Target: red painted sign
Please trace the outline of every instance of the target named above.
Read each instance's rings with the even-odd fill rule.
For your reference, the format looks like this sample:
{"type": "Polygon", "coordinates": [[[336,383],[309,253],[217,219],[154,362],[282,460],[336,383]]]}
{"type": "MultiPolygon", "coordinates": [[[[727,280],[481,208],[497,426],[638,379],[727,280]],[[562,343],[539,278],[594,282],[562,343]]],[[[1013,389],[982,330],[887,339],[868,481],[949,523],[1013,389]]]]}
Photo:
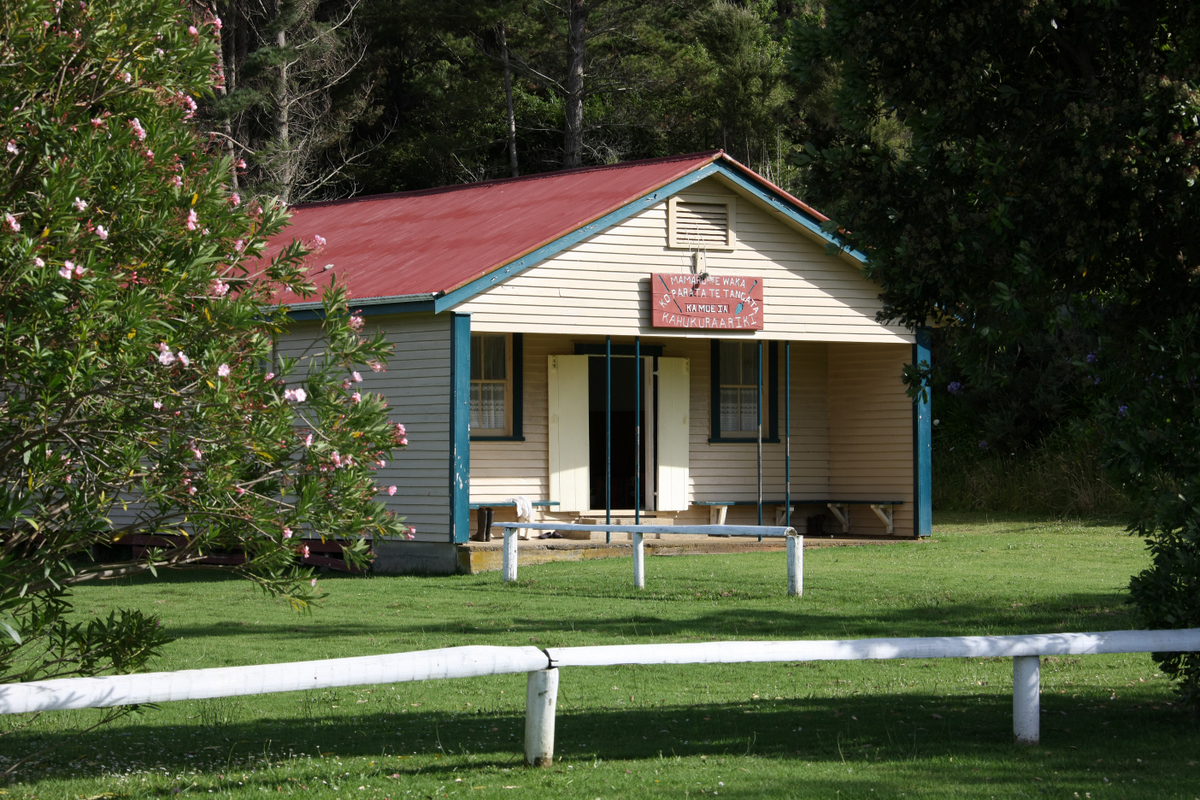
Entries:
{"type": "Polygon", "coordinates": [[[654,327],[726,330],[763,330],[763,286],[761,276],[738,276],[698,275],[683,273],[656,273],[651,275],[652,297],[651,321],[654,327]]]}

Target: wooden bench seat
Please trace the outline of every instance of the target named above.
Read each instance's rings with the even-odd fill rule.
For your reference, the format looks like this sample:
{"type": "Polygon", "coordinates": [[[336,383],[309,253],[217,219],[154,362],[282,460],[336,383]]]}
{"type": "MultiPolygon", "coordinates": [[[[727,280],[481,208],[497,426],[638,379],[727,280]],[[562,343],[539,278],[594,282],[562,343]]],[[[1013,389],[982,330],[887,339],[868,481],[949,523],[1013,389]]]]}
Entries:
{"type": "MultiPolygon", "coordinates": [[[[885,525],[888,535],[894,533],[894,514],[895,506],[902,505],[905,501],[895,500],[857,500],[792,498],[791,502],[792,506],[812,505],[825,505],[841,525],[843,533],[850,533],[849,507],[855,505],[867,505],[885,525]]],[[[710,524],[724,524],[729,506],[757,506],[759,501],[755,500],[708,501],[695,501],[693,505],[710,507],[710,524]]],[[[776,524],[780,524],[785,515],[786,500],[763,499],[763,505],[776,507],[776,524]]]]}
{"type": "MultiPolygon", "coordinates": [[[[512,501],[482,501],[469,503],[469,509],[477,511],[477,533],[470,538],[475,541],[490,541],[495,509],[499,507],[516,507],[516,503],[512,501]]],[[[545,508],[559,505],[558,501],[531,501],[531,505],[536,508],[545,508]]]]}

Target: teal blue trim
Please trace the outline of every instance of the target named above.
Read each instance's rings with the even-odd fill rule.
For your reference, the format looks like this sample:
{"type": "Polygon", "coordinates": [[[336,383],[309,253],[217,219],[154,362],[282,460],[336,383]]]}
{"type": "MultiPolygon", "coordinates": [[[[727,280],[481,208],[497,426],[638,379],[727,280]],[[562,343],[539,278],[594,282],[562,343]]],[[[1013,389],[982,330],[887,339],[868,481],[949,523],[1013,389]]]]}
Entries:
{"type": "MultiPolygon", "coordinates": [[[[819,223],[795,207],[792,201],[773,191],[768,190],[745,176],[740,172],[724,164],[717,164],[717,171],[748,193],[758,198],[775,210],[780,212],[812,232],[830,244],[841,248],[845,247],[837,238],[824,231],[819,223]]],[[[867,258],[863,253],[852,249],[846,249],[847,253],[860,262],[866,264],[867,258]]]]}
{"type": "Polygon", "coordinates": [[[464,543],[469,540],[469,494],[470,449],[469,432],[470,410],[470,315],[452,314],[451,319],[450,419],[450,486],[451,542],[464,543]]]}
{"type": "MultiPolygon", "coordinates": [[[[932,424],[930,388],[927,383],[913,404],[913,419],[914,517],[915,535],[919,537],[931,536],[932,530],[932,424]]],[[[917,329],[913,349],[913,365],[930,364],[930,329],[921,327],[917,329]]]]}
{"type": "Polygon", "coordinates": [[[498,269],[492,271],[437,299],[434,303],[436,313],[447,310],[588,238],[658,203],[696,183],[723,170],[720,165],[713,163],[700,168],[565,235],[498,269]]]}

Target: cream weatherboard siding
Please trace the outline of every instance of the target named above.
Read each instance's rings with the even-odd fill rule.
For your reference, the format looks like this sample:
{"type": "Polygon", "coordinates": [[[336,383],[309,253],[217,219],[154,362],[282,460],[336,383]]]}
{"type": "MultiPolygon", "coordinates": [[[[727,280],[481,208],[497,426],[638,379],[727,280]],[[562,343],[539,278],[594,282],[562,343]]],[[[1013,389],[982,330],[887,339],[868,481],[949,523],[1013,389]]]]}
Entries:
{"type": "MultiPolygon", "coordinates": [[[[381,488],[397,485],[396,495],[389,497],[385,492],[379,496],[388,508],[416,527],[418,541],[447,542],[450,536],[449,477],[450,315],[405,314],[386,317],[367,318],[365,333],[383,332],[396,346],[385,372],[362,371],[361,391],[386,394],[390,404],[390,419],[405,424],[410,445],[395,451],[395,457],[383,468],[377,470],[376,479],[381,488]]],[[[312,353],[320,330],[318,322],[295,323],[276,345],[276,357],[299,357],[312,353]]]]}
{"type": "MultiPolygon", "coordinates": [[[[668,338],[709,338],[711,331],[657,329],[650,326],[650,274],[690,271],[695,252],[668,247],[667,205],[666,200],[586,240],[459,305],[455,311],[471,314],[473,331],[654,336],[668,338]]],[[[737,198],[735,247],[731,250],[709,250],[703,253],[707,270],[714,274],[763,276],[765,329],[752,335],[766,339],[806,341],[912,342],[906,329],[876,323],[878,288],[863,279],[856,262],[828,256],[824,245],[743,196],[737,198]]],[[[687,190],[687,196],[734,194],[712,177],[687,190]]]]}
{"type": "MultiPolygon", "coordinates": [[[[831,344],[829,348],[830,492],[835,498],[869,500],[892,499],[905,501],[895,512],[896,535],[911,536],[913,532],[913,476],[912,401],[905,393],[901,377],[903,365],[911,358],[911,348],[905,346],[831,344]]],[[[852,531],[884,535],[885,527],[867,507],[851,507],[852,531]]],[[[837,529],[833,521],[826,524],[827,531],[837,529]]]]}

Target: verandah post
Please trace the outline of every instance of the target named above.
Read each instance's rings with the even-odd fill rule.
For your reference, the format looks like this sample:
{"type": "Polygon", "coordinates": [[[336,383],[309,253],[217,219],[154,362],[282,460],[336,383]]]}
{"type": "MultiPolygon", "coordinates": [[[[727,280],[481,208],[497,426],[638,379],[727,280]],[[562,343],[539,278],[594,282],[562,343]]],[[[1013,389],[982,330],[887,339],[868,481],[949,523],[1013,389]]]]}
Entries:
{"type": "Polygon", "coordinates": [[[787,536],[788,586],[788,596],[801,596],[803,592],[803,536],[792,533],[787,536]]]}
{"type": "Polygon", "coordinates": [[[525,749],[524,757],[526,766],[549,767],[553,764],[556,705],[559,677],[558,668],[549,668],[528,673],[526,704],[525,749]]]}
{"type": "Polygon", "coordinates": [[[641,589],[645,589],[645,557],[644,538],[642,532],[633,532],[632,537],[634,568],[634,576],[635,588],[641,589]]]}
{"type": "Polygon", "coordinates": [[[504,537],[503,562],[503,582],[517,581],[518,558],[517,551],[517,527],[504,527],[503,532],[504,537]]]}
{"type": "Polygon", "coordinates": [[[1020,744],[1037,744],[1040,740],[1040,656],[1017,656],[1013,658],[1013,728],[1014,742],[1020,744]]]}

